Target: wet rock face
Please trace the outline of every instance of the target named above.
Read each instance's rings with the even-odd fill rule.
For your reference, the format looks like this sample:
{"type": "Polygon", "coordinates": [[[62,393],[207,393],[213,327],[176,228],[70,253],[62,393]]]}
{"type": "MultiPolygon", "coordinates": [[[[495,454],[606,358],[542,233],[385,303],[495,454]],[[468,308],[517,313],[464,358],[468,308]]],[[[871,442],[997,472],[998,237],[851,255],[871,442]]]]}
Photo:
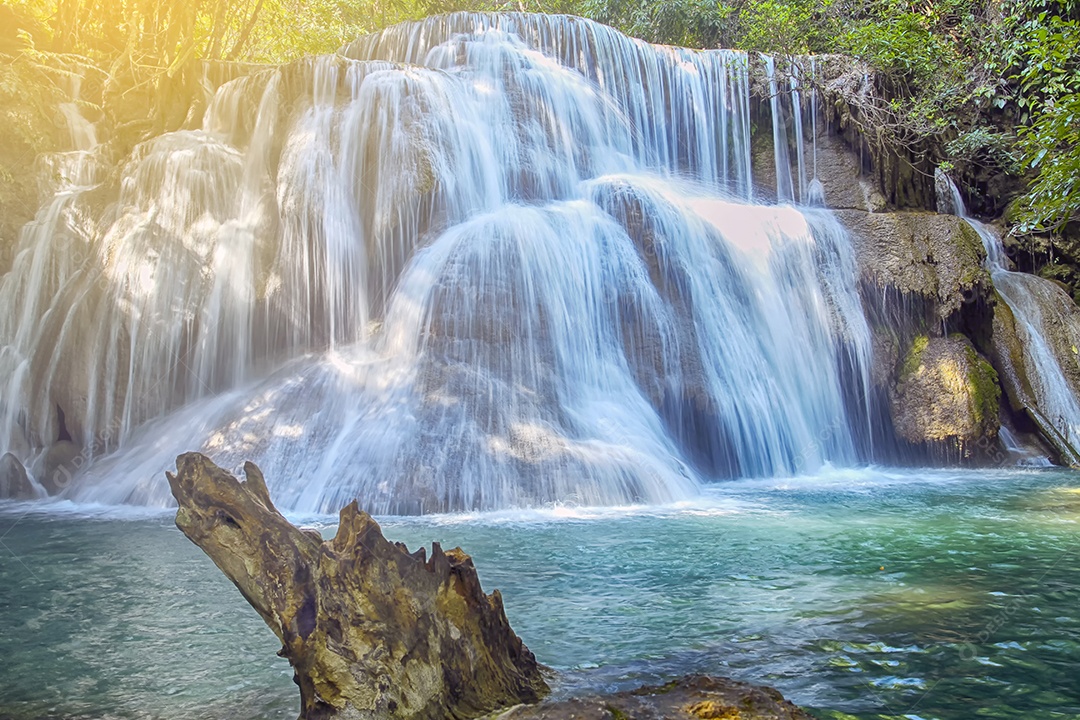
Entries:
{"type": "Polygon", "coordinates": [[[821,184],[826,206],[833,209],[846,209],[863,210],[869,212],[884,212],[887,208],[887,203],[874,178],[863,172],[858,156],[847,147],[839,136],[832,134],[822,127],[818,133],[816,140],[817,155],[816,159],[817,177],[821,184]]]}
{"type": "Polygon", "coordinates": [[[999,410],[1000,390],[997,373],[964,336],[955,335],[947,338],[930,338],[923,336],[916,338],[903,360],[898,382],[891,399],[894,424],[899,435],[908,442],[929,444],[946,443],[954,444],[970,453],[994,440],[999,426],[999,410]]]}
{"type": "MultiPolygon", "coordinates": [[[[879,187],[875,177],[864,171],[858,154],[849,148],[842,137],[831,132],[823,120],[814,136],[812,128],[805,128],[807,161],[812,164],[807,173],[819,183],[824,206],[836,210],[857,210],[867,212],[886,212],[887,202],[879,187]]],[[[756,199],[771,202],[776,201],[776,166],[774,158],[775,150],[771,133],[765,131],[754,134],[752,148],[752,164],[756,199]]],[[[759,127],[767,129],[771,119],[765,103],[758,105],[759,114],[756,119],[759,127]]]]}
{"type": "Polygon", "coordinates": [[[250,462],[245,465],[246,482],[242,483],[201,454],[191,453],[177,457],[177,474],[168,474],[171,489],[179,504],[176,525],[220,567],[283,643],[281,654],[291,662],[301,694],[301,720],[403,718],[422,720],[475,717],[511,705],[536,702],[548,691],[535,658],[509,626],[498,591],[484,595],[471,559],[458,548],[445,552],[435,543],[429,560],[423,548],[414,553],[384,539],[377,523],[353,503],[341,511],[337,536],[324,542],[316,531],[295,528],[274,508],[260,470],[250,462]]]}
{"type": "Polygon", "coordinates": [[[586,697],[528,707],[517,707],[496,716],[496,720],[651,720],[810,720],[811,716],[784,699],[776,690],[722,678],[702,676],[689,676],[662,686],[646,687],[632,691],[603,696],[586,697]]]}
{"type": "Polygon", "coordinates": [[[1030,422],[1053,448],[1059,462],[1072,466],[1080,465],[1080,452],[1077,448],[1077,440],[1064,417],[1058,414],[1065,395],[1080,396],[1080,310],[1064,290],[1033,275],[1011,273],[997,278],[999,289],[1011,293],[1015,302],[1021,302],[1026,317],[1037,318],[1037,327],[1022,322],[1005,299],[999,296],[995,309],[990,356],[999,373],[1009,409],[1030,422]],[[1048,382],[1040,367],[1047,371],[1048,357],[1050,363],[1056,363],[1068,392],[1063,392],[1048,382]],[[1038,341],[1033,332],[1042,338],[1038,341]]]}
{"type": "Polygon", "coordinates": [[[851,233],[859,267],[864,278],[881,288],[892,290],[904,296],[913,296],[929,304],[934,319],[943,323],[970,305],[980,302],[991,302],[993,287],[990,277],[982,265],[985,255],[980,238],[964,220],[953,216],[916,212],[872,213],[840,210],[836,215],[851,233]]]}
{"type": "Polygon", "coordinates": [[[5,453],[0,459],[0,499],[28,500],[36,498],[37,494],[22,463],[11,453],[5,453]]]}

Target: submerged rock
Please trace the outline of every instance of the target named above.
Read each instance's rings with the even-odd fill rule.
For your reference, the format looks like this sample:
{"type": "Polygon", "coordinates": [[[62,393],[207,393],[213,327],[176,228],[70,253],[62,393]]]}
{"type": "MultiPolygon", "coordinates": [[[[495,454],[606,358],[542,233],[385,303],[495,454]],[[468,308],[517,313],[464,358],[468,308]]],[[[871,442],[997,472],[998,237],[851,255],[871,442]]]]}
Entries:
{"type": "Polygon", "coordinates": [[[429,560],[423,548],[410,555],[403,544],[386,541],[377,523],[353,502],[341,511],[337,535],[325,543],[316,531],[295,528],[275,509],[260,470],[250,462],[245,465],[246,482],[241,482],[202,455],[190,452],[177,458],[177,475],[167,474],[171,488],[179,504],[176,525],[218,565],[284,644],[280,654],[291,662],[301,694],[301,719],[405,718],[427,720],[476,717],[507,706],[538,701],[548,691],[535,658],[509,626],[498,591],[485,595],[470,557],[458,548],[445,552],[435,543],[429,560]]]}
{"type": "Polygon", "coordinates": [[[768,720],[810,720],[810,715],[784,699],[778,691],[728,679],[705,676],[689,676],[664,685],[609,695],[584,697],[527,707],[517,707],[495,716],[493,720],[768,720]]]}
{"type": "Polygon", "coordinates": [[[22,463],[12,453],[5,453],[0,459],[0,499],[14,499],[19,500],[34,499],[37,494],[22,463]]]}
{"type": "Polygon", "coordinates": [[[921,336],[915,339],[904,358],[895,392],[892,397],[893,420],[898,434],[910,443],[943,443],[956,444],[968,454],[980,446],[994,441],[1000,424],[999,417],[1000,388],[996,371],[975,349],[966,337],[955,335],[947,338],[932,338],[921,336]]]}

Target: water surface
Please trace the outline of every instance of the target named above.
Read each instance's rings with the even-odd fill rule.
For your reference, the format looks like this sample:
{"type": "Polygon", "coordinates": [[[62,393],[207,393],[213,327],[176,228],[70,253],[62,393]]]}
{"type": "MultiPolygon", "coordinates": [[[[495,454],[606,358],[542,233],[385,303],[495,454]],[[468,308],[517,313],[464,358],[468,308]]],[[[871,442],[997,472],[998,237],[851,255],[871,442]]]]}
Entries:
{"type": "MultiPolygon", "coordinates": [[[[655,508],[588,509],[567,507],[483,514],[381,519],[386,535],[414,546],[434,540],[464,547],[474,558],[486,589],[501,588],[512,624],[540,660],[559,671],[555,693],[622,688],[698,670],[772,684],[822,717],[891,718],[1080,718],[1080,570],[1077,566],[1080,475],[1062,470],[956,471],[843,470],[811,478],[740,482],[714,486],[698,502],[655,508]]],[[[173,527],[171,513],[71,505],[4,505],[0,511],[0,650],[7,680],[0,687],[0,718],[294,719],[298,697],[287,662],[275,657],[278,641],[211,562],[173,527]]],[[[332,535],[333,518],[301,518],[332,535]]]]}

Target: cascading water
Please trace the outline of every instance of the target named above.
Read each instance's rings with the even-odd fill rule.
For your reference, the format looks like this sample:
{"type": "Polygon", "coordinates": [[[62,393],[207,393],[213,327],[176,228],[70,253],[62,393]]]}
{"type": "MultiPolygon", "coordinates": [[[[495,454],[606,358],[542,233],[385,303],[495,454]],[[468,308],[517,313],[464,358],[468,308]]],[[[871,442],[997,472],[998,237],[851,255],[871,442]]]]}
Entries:
{"type": "Polygon", "coordinates": [[[786,70],[787,78],[786,88],[781,85],[782,74],[774,56],[762,53],[761,57],[769,98],[777,201],[814,206],[825,206],[824,189],[817,175],[817,106],[816,83],[817,66],[815,57],[808,58],[809,84],[799,61],[792,59],[788,61],[786,70]],[[807,110],[804,92],[808,88],[810,93],[809,112],[812,152],[808,168],[805,146],[804,116],[807,110]],[[791,126],[790,134],[788,124],[789,118],[791,126]]]}
{"type": "Polygon", "coordinates": [[[61,296],[70,301],[73,297],[68,292],[68,281],[79,272],[88,254],[91,219],[81,212],[77,200],[98,183],[99,168],[94,151],[98,144],[94,126],[83,118],[78,109],[80,77],[71,75],[70,100],[58,107],[68,126],[71,150],[43,158],[45,168],[42,175],[48,179],[53,196],[23,229],[13,267],[0,283],[0,333],[0,377],[6,378],[6,385],[0,385],[0,450],[12,452],[25,461],[40,453],[28,436],[56,436],[58,419],[47,399],[30,391],[49,359],[44,351],[38,362],[28,362],[27,350],[49,344],[46,328],[56,320],[50,311],[61,296]],[[25,432],[30,422],[37,422],[34,433],[25,432]]]}
{"type": "Polygon", "coordinates": [[[1080,462],[1080,455],[1076,454],[1075,445],[1080,439],[1080,408],[1074,386],[1067,378],[1060,353],[1054,351],[1048,338],[1054,332],[1080,339],[1080,318],[1072,317],[1070,327],[1062,327],[1059,320],[1044,317],[1045,309],[1053,306],[1069,307],[1073,305],[1072,299],[1053,283],[1031,274],[1011,271],[1000,233],[996,229],[969,216],[961,194],[951,179],[939,172],[936,182],[939,196],[939,208],[964,218],[980,236],[987,256],[986,264],[995,288],[1010,310],[1023,348],[1022,369],[1032,394],[1028,408],[1038,416],[1039,423],[1070,463],[1080,462]]]}
{"type": "MultiPolygon", "coordinates": [[[[178,452],[200,448],[227,466],[249,458],[263,466],[278,504],[299,511],[331,511],[355,497],[372,511],[412,513],[553,503],[612,504],[673,501],[696,493],[699,481],[722,477],[781,475],[870,460],[870,335],[856,288],[856,269],[845,233],[827,211],[752,205],[748,63],[744,53],[653,47],[581,19],[553,16],[456,14],[399,26],[357,41],[343,51],[232,81],[219,89],[200,130],[169,133],[140,146],[125,167],[116,206],[65,234],[47,209],[24,235],[15,268],[3,281],[4,405],[0,442],[40,473],[63,409],[65,429],[92,460],[65,494],[74,499],[163,505],[171,501],[161,475],[178,452]]],[[[798,193],[807,192],[799,122],[798,193]]],[[[63,207],[78,207],[82,186],[72,185],[63,207]]]]}

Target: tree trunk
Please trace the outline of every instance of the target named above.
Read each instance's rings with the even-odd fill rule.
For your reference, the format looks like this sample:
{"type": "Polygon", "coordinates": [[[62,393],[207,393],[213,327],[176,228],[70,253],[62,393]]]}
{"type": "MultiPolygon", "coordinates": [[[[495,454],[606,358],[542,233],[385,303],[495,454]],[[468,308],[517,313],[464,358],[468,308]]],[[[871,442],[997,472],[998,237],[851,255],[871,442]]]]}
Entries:
{"type": "Polygon", "coordinates": [[[201,454],[191,453],[177,457],[177,473],[167,475],[179,507],[176,525],[218,565],[283,643],[281,654],[291,662],[301,694],[301,720],[333,718],[438,720],[476,717],[506,706],[535,702],[548,692],[537,661],[509,626],[498,591],[484,595],[470,557],[458,548],[445,552],[435,543],[429,560],[423,547],[413,554],[384,538],[377,523],[353,503],[341,511],[337,536],[325,543],[316,531],[295,528],[274,508],[261,472],[252,462],[245,465],[246,482],[240,482],[201,454]]]}

